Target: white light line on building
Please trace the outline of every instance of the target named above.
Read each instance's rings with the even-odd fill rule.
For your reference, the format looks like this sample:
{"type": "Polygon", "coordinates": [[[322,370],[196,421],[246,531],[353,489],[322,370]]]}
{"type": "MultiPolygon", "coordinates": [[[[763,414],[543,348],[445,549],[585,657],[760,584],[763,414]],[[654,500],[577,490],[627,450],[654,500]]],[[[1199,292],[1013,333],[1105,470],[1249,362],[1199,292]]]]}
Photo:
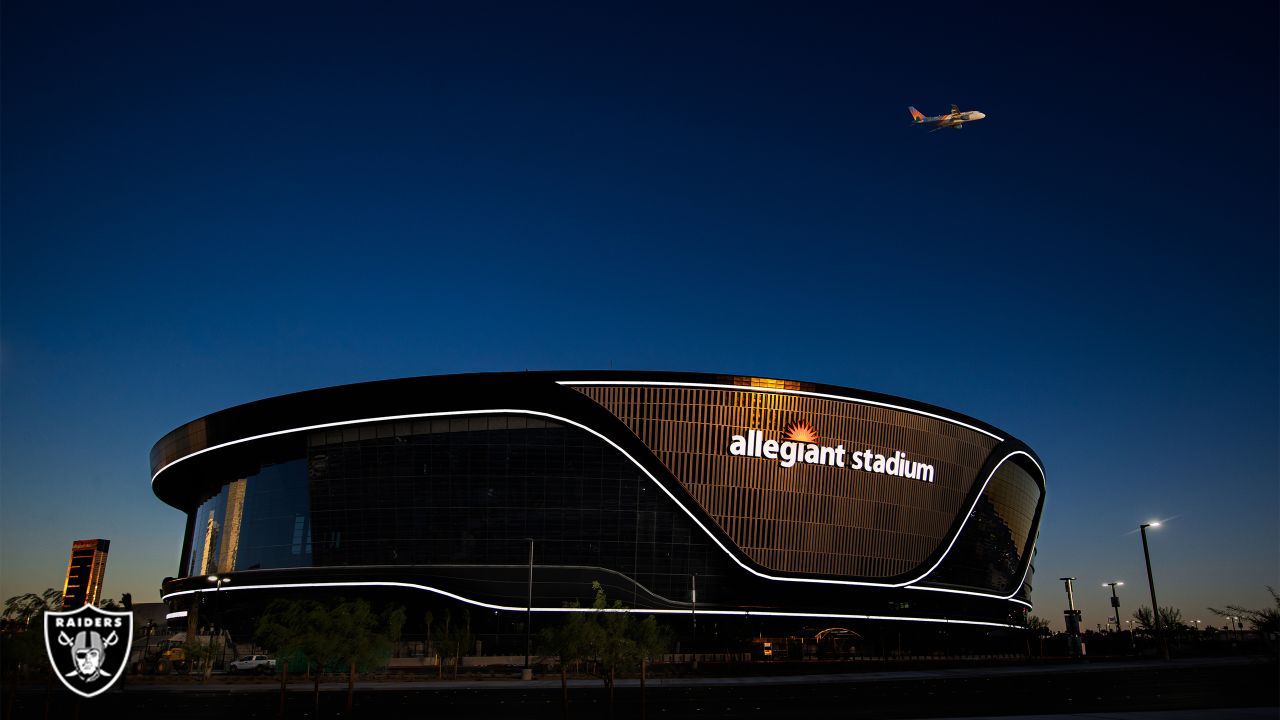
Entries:
{"type": "MultiPolygon", "coordinates": [[[[451,592],[420,584],[390,581],[347,582],[283,583],[227,586],[222,588],[222,592],[235,591],[281,589],[345,587],[395,587],[413,589],[436,593],[472,605],[493,610],[520,612],[529,611],[547,613],[594,612],[675,615],[690,615],[690,610],[677,609],[607,608],[602,609],[586,608],[507,606],[474,600],[451,592]]],[[[1019,625],[983,621],[903,616],[774,611],[728,610],[701,610],[696,614],[743,617],[793,617],[899,621],[970,625],[1022,629],[1019,625]]],[[[214,588],[197,588],[172,593],[162,596],[163,601],[188,594],[216,592],[214,588]]]]}
{"type": "Polygon", "coordinates": [[[888,408],[933,418],[965,427],[1003,442],[1003,438],[989,431],[955,419],[921,410],[868,399],[789,389],[705,383],[696,383],[665,381],[620,381],[557,381],[557,384],[570,386],[581,385],[606,386],[616,385],[623,386],[661,386],[723,389],[752,392],[768,392],[839,400],[888,408]]]}
{"type": "MultiPolygon", "coordinates": [[[[571,419],[540,411],[509,408],[488,409],[409,414],[339,421],[270,432],[226,442],[203,449],[171,461],[153,475],[152,485],[161,474],[178,463],[208,452],[244,443],[282,435],[351,425],[435,417],[496,414],[502,413],[543,417],[565,423],[586,431],[608,443],[637,467],[665,494],[734,562],[748,572],[761,578],[778,581],[851,586],[897,588],[905,587],[921,581],[942,562],[967,523],[968,513],[942,556],[927,572],[911,580],[900,583],[884,583],[816,578],[774,576],[757,571],[746,564],[727,547],[661,482],[638,461],[611,439],[591,428],[571,419]]],[[[989,593],[971,592],[975,596],[1009,600],[1013,595],[1005,596],[989,593]]],[[[1031,456],[1023,451],[1014,451],[997,463],[996,469],[1010,457],[1017,454],[1031,456]]],[[[994,469],[983,484],[983,491],[994,474],[994,469]]],[[[918,587],[919,590],[938,590],[930,587],[918,587]]],[[[982,495],[981,490],[976,497],[974,506],[982,495]]]]}
{"type": "MultiPolygon", "coordinates": [[[[918,581],[932,573],[942,562],[951,550],[968,521],[994,475],[1002,465],[1015,455],[1022,455],[1028,458],[1037,467],[1043,479],[1044,473],[1041,467],[1030,454],[1024,451],[1019,450],[1010,453],[998,462],[986,479],[965,516],[960,529],[952,539],[947,548],[937,562],[916,581],[918,581]]],[[[1034,542],[1029,550],[1023,576],[1013,592],[1006,596],[980,593],[970,591],[928,587],[911,587],[911,589],[974,595],[985,597],[995,597],[1001,599],[1012,599],[1022,587],[1031,565],[1030,561],[1034,548],[1034,542]]],[[[1030,604],[1019,600],[1014,600],[1031,608],[1030,604]]],[[[1047,480],[1044,487],[1047,495],[1047,480]]]]}

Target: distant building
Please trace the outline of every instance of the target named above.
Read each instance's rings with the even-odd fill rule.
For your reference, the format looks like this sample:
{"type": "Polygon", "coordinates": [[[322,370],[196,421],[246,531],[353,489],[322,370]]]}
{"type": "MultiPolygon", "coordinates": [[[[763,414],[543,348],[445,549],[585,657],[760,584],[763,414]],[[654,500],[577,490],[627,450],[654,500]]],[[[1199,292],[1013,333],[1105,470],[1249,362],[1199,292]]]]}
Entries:
{"type": "Polygon", "coordinates": [[[105,539],[74,540],[69,562],[63,591],[62,610],[69,610],[88,605],[97,605],[101,594],[110,541],[105,539]]]}

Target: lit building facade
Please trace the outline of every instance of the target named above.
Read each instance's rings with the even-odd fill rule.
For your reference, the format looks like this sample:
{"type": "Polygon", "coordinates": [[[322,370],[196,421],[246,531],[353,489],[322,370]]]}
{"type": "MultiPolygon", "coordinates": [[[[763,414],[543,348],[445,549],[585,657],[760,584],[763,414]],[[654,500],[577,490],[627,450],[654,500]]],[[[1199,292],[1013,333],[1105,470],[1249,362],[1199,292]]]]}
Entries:
{"type": "Polygon", "coordinates": [[[68,564],[62,597],[62,610],[69,610],[88,605],[97,605],[100,599],[102,586],[104,579],[110,541],[105,539],[74,540],[68,564]]]}
{"type": "Polygon", "coordinates": [[[1040,461],[1028,446],[993,426],[941,408],[875,393],[818,384],[734,376],[648,372],[541,372],[422,377],[315,390],[234,407],[181,426],[161,439],[152,450],[153,491],[188,516],[179,570],[163,587],[176,617],[201,594],[216,591],[207,576],[218,575],[239,600],[313,591],[430,597],[498,611],[524,611],[531,591],[533,613],[559,613],[574,600],[589,607],[593,579],[628,606],[666,614],[851,623],[866,620],[1018,627],[1025,619],[1045,483],[1040,461]]]}

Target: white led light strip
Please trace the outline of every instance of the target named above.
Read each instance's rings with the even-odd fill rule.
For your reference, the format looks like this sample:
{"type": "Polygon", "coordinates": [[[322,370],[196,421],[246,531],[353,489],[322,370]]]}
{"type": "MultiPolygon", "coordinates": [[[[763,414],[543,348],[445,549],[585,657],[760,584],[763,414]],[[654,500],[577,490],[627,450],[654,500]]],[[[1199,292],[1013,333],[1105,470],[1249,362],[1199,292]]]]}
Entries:
{"type": "MultiPolygon", "coordinates": [[[[746,391],[781,393],[839,400],[888,408],[930,417],[971,429],[1003,442],[1003,438],[990,432],[963,422],[935,414],[887,403],[851,397],[805,391],[707,383],[693,383],[666,381],[558,381],[557,384],[568,386],[588,385],[593,386],[650,386],[707,388],[746,391]]],[[[1033,604],[1013,598],[1024,584],[1032,563],[1028,561],[1022,578],[1010,595],[1002,595],[955,589],[914,586],[937,568],[945,558],[958,538],[995,472],[1013,455],[1024,455],[1039,469],[1046,495],[1047,485],[1043,469],[1031,454],[1021,451],[1015,451],[1001,459],[983,484],[961,526],[938,561],[923,574],[913,580],[897,584],[873,583],[863,583],[852,581],[825,581],[818,579],[780,578],[760,574],[740,562],[738,564],[755,574],[772,579],[812,582],[835,582],[844,584],[886,587],[905,587],[914,590],[923,590],[1010,600],[1031,608],[1033,604]]],[[[739,560],[730,553],[734,561],[739,560]]],[[[677,504],[687,511],[677,500],[677,504]]],[[[1034,552],[1034,544],[1029,552],[1034,552]]]]}
{"type": "MultiPolygon", "coordinates": [[[[739,610],[712,610],[696,611],[676,609],[607,608],[601,609],[590,608],[506,606],[474,600],[451,592],[420,584],[388,581],[356,582],[285,583],[223,587],[222,592],[252,590],[343,587],[394,587],[414,589],[435,593],[462,602],[479,607],[499,611],[552,613],[595,612],[676,615],[705,615],[751,617],[782,617],[881,620],[969,625],[1021,629],[1026,629],[1018,625],[982,621],[900,616],[739,610]]],[[[197,593],[218,592],[213,588],[201,588],[174,592],[161,597],[166,602],[175,597],[197,593]]],[[[175,612],[168,617],[179,616],[175,612]]]]}
{"type": "MultiPolygon", "coordinates": [[[[357,419],[306,426],[261,434],[211,446],[172,461],[153,474],[152,483],[164,472],[178,463],[211,451],[258,440],[289,434],[357,424],[384,422],[432,417],[499,414],[503,413],[544,417],[568,424],[588,432],[612,446],[639,469],[661,490],[735,563],[753,575],[775,581],[890,588],[906,587],[922,580],[941,563],[962,531],[972,511],[972,506],[946,551],[930,569],[914,579],[900,583],[883,583],[813,578],[775,576],[760,572],[747,565],[728,548],[662,483],[640,463],[612,440],[591,428],[570,419],[539,411],[508,408],[410,414],[357,419]]],[[[1012,598],[1021,587],[1020,583],[1018,588],[1008,595],[923,587],[912,588],[920,590],[950,592],[1012,601],[1032,608],[1030,603],[1012,598]]],[[[1013,455],[1023,454],[1034,462],[1030,455],[1022,451],[1016,451],[1004,457],[993,469],[975,498],[974,507],[996,470],[1013,455]]]]}
{"type": "Polygon", "coordinates": [[[877,401],[838,395],[786,389],[706,383],[696,383],[661,381],[557,381],[557,384],[569,386],[589,385],[594,386],[657,386],[723,389],[748,392],[764,392],[795,395],[838,400],[887,408],[929,417],[967,428],[983,434],[1002,442],[1004,438],[981,428],[950,418],[925,411],[877,401]]]}

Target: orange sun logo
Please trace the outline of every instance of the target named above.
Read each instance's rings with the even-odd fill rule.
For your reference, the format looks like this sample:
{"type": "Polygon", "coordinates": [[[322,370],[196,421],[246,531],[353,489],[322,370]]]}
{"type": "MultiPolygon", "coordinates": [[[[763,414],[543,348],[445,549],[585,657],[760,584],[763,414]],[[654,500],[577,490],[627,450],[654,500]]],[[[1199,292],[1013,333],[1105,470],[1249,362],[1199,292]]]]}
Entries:
{"type": "Polygon", "coordinates": [[[819,444],[819,436],[815,428],[809,422],[805,421],[797,420],[788,425],[784,436],[784,440],[804,443],[819,444]]]}

